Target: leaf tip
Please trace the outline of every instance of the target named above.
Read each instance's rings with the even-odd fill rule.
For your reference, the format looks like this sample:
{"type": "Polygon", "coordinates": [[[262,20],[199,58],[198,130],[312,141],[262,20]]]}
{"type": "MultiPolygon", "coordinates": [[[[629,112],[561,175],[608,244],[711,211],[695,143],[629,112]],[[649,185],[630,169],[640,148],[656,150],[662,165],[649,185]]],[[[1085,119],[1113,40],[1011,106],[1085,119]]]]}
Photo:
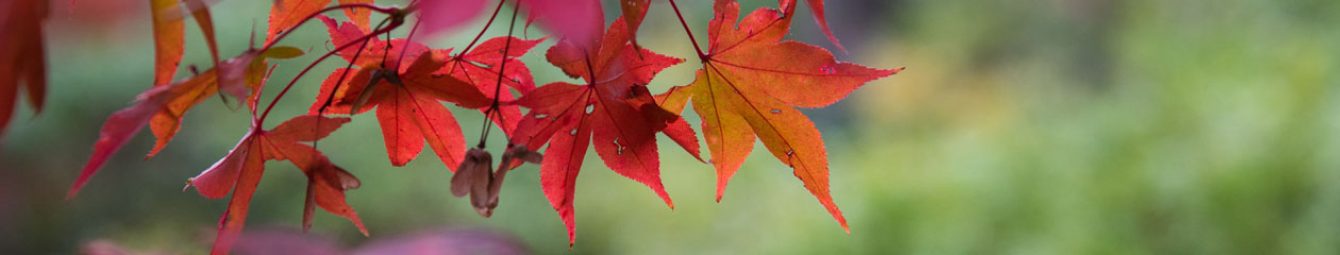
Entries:
{"type": "Polygon", "coordinates": [[[719,204],[724,196],[724,193],[727,185],[728,179],[726,179],[727,177],[725,178],[720,178],[718,179],[718,183],[716,191],[715,201],[719,204]]]}
{"type": "Polygon", "coordinates": [[[659,185],[657,185],[655,189],[656,192],[659,197],[665,202],[669,209],[673,210],[675,208],[674,203],[668,194],[664,189],[664,188],[659,185]]]}
{"type": "Polygon", "coordinates": [[[64,201],[68,202],[71,201],[76,197],[78,192],[77,188],[72,188],[71,190],[67,191],[67,193],[64,198],[64,201]]]}
{"type": "Polygon", "coordinates": [[[96,168],[91,168],[91,166],[85,168],[81,174],[71,186],[66,195],[64,200],[68,201],[73,200],[77,196],[80,191],[87,183],[90,178],[96,170],[96,168]]]}
{"type": "Polygon", "coordinates": [[[831,210],[830,212],[839,224],[848,235],[850,235],[851,231],[847,221],[841,211],[834,207],[832,212],[831,210]]]}
{"type": "MultiPolygon", "coordinates": [[[[361,234],[365,237],[370,237],[370,233],[368,231],[361,222],[359,222],[355,223],[361,234]]],[[[847,232],[850,233],[850,231],[847,232]]]]}

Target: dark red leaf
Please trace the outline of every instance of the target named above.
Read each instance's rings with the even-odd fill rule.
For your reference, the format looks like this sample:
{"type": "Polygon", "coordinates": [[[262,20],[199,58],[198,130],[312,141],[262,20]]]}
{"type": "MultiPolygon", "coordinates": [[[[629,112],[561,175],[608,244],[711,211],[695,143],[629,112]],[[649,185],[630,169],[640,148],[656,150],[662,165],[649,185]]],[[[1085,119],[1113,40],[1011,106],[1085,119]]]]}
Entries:
{"type": "MultiPolygon", "coordinates": [[[[527,40],[512,37],[499,37],[485,41],[467,53],[459,53],[439,71],[447,73],[460,80],[471,84],[484,93],[489,100],[493,99],[494,91],[498,92],[497,97],[502,101],[512,101],[514,97],[510,90],[496,88],[500,83],[517,91],[524,94],[534,89],[535,85],[529,69],[519,58],[545,39],[527,40]],[[506,70],[498,70],[506,62],[506,70]],[[506,56],[502,53],[507,50],[506,56]],[[498,82],[501,75],[502,81],[498,82]]],[[[502,105],[499,109],[501,115],[488,115],[507,135],[512,134],[516,124],[521,117],[520,110],[514,105],[502,105]]],[[[482,108],[480,112],[487,112],[488,108],[482,108]]]]}
{"type": "MultiPolygon", "coordinates": [[[[328,78],[310,111],[317,112],[324,108],[339,113],[357,113],[376,107],[389,158],[394,166],[402,166],[418,156],[425,140],[447,167],[454,170],[460,163],[465,153],[464,139],[459,126],[450,112],[439,101],[448,101],[467,108],[479,108],[487,106],[491,101],[474,86],[448,75],[437,73],[449,62],[445,51],[429,50],[423,46],[411,46],[405,58],[415,57],[413,62],[395,69],[382,69],[380,61],[366,63],[362,58],[396,58],[398,51],[406,48],[392,46],[393,51],[381,54],[379,50],[367,49],[354,62],[368,64],[361,68],[344,84],[335,83],[346,74],[339,70],[328,78]],[[358,112],[349,112],[355,107],[359,107],[358,112]],[[325,101],[333,95],[333,101],[325,101]]],[[[327,20],[333,37],[350,36],[360,32],[340,32],[350,30],[348,25],[337,27],[333,21],[327,20]]],[[[400,42],[406,45],[419,45],[398,38],[391,43],[400,42]]]]}
{"type": "MultiPolygon", "coordinates": [[[[660,108],[645,87],[658,71],[683,61],[642,49],[636,49],[629,41],[630,34],[623,20],[618,18],[595,48],[588,48],[569,40],[563,40],[548,51],[547,59],[570,76],[584,78],[588,85],[557,83],[542,86],[519,99],[514,103],[527,108],[531,111],[518,124],[511,142],[535,151],[548,140],[549,145],[542,163],[542,186],[550,201],[568,226],[570,237],[575,237],[571,203],[574,180],[588,145],[592,145],[605,163],[615,172],[646,185],[673,208],[673,202],[665,192],[660,180],[658,155],[654,136],[678,117],[660,108]]],[[[504,168],[510,167],[511,162],[504,162],[504,168]]]]}
{"type": "Polygon", "coordinates": [[[4,134],[13,115],[21,85],[27,91],[27,100],[36,112],[41,112],[45,102],[46,86],[47,86],[44,24],[49,14],[49,3],[44,0],[12,0],[0,7],[0,39],[0,58],[0,134],[4,134]]]}

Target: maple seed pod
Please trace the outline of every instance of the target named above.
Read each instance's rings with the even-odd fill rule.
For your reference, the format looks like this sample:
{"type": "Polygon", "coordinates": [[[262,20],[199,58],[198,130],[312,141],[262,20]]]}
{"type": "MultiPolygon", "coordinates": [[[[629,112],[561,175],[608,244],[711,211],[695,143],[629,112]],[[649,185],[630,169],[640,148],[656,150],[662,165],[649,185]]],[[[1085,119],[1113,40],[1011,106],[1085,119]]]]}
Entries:
{"type": "Polygon", "coordinates": [[[540,153],[530,150],[524,146],[509,145],[503,155],[502,162],[506,170],[510,170],[520,166],[521,162],[526,162],[534,164],[541,164],[543,160],[543,156],[540,153]],[[520,160],[520,162],[512,162],[520,160]]]}
{"type": "Polygon", "coordinates": [[[471,204],[482,217],[490,217],[492,212],[493,207],[488,202],[490,197],[494,197],[490,193],[490,186],[493,182],[492,161],[491,154],[482,148],[472,148],[467,153],[464,160],[461,163],[451,181],[451,189],[453,196],[460,197],[470,194],[471,204]]]}
{"type": "Polygon", "coordinates": [[[498,169],[494,174],[493,180],[489,187],[489,196],[487,200],[487,204],[490,209],[497,207],[501,187],[506,175],[509,171],[518,167],[524,162],[528,162],[534,164],[541,164],[543,159],[541,154],[530,150],[524,146],[518,146],[509,144],[503,155],[498,169]]]}

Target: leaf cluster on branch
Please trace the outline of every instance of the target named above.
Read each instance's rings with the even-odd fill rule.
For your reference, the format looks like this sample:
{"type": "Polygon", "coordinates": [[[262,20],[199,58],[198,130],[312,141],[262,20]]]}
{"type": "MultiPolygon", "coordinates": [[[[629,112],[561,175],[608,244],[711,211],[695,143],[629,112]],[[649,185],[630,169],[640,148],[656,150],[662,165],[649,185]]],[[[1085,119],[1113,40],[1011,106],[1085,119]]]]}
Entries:
{"type": "MultiPolygon", "coordinates": [[[[785,39],[799,4],[794,0],[779,0],[776,8],[761,8],[744,15],[734,0],[716,0],[702,45],[673,0],[657,3],[657,9],[675,12],[701,64],[693,82],[654,95],[648,87],[660,71],[685,61],[639,46],[636,34],[652,4],[652,0],[619,0],[621,15],[607,25],[599,1],[499,0],[492,9],[486,0],[416,0],[403,8],[377,4],[370,0],[275,0],[263,42],[225,59],[219,53],[209,4],[202,0],[150,0],[155,51],[154,83],[127,107],[108,116],[90,158],[68,194],[72,198],[104,164],[146,125],[158,141],[146,157],[153,157],[170,143],[190,109],[209,98],[233,98],[245,105],[251,121],[249,130],[226,156],[187,182],[202,196],[213,199],[231,198],[220,220],[213,254],[226,254],[241,231],[267,160],[288,161],[309,178],[302,226],[309,228],[315,207],[347,219],[367,234],[357,214],[345,200],[345,192],[360,187],[359,180],[318,151],[316,144],[353,118],[370,112],[377,119],[391,166],[402,166],[415,159],[427,146],[453,174],[450,183],[453,196],[469,196],[470,204],[485,218],[496,208],[505,175],[526,163],[538,164],[542,190],[567,227],[570,242],[575,241],[574,190],[589,147],[610,170],[650,188],[669,208],[675,205],[661,182],[658,133],[703,162],[698,131],[707,146],[709,163],[717,171],[717,200],[758,140],[777,159],[794,170],[794,174],[845,230],[848,226],[829,190],[829,161],[819,130],[798,108],[818,108],[835,103],[870,81],[896,74],[900,69],[879,69],[837,61],[827,49],[785,39]],[[324,25],[334,48],[309,63],[273,97],[263,94],[276,67],[306,52],[281,43],[295,28],[307,24],[324,25]],[[319,63],[337,56],[346,66],[329,71],[307,112],[267,129],[265,124],[273,108],[319,63]],[[485,144],[491,127],[483,126],[478,144],[468,147],[459,124],[446,104],[480,111],[508,140],[497,162],[485,144]],[[201,28],[213,66],[175,81],[185,48],[184,31],[188,18],[201,28]],[[557,41],[543,53],[548,62],[579,83],[559,82],[537,85],[522,57],[546,39],[557,41]],[[455,30],[491,8],[492,13],[473,41],[458,50],[425,45],[423,37],[455,30]],[[505,7],[509,7],[508,36],[480,40],[505,7]],[[521,16],[526,27],[535,24],[549,32],[545,38],[524,39],[511,36],[521,16]],[[690,105],[700,118],[697,131],[680,115],[690,105]],[[409,31],[404,38],[390,38],[396,30],[409,31]],[[343,12],[344,20],[328,17],[333,12],[343,12]]],[[[0,32],[6,38],[0,50],[0,129],[13,111],[20,84],[26,84],[30,102],[40,109],[46,84],[41,35],[47,0],[16,0],[3,5],[0,32]]],[[[823,0],[807,0],[807,5],[832,44],[846,52],[825,23],[823,0]]]]}

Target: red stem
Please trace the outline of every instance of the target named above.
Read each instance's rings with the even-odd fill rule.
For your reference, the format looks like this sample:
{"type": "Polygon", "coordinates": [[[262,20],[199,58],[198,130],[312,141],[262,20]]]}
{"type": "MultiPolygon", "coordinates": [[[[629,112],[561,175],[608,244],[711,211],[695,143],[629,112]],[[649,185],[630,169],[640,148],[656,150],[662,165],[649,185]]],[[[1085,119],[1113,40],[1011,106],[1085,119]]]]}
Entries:
{"type": "Polygon", "coordinates": [[[506,0],[500,0],[492,15],[491,15],[489,19],[484,26],[479,32],[466,47],[461,50],[457,57],[458,58],[471,50],[482,37],[489,28],[498,15],[506,0]]]}
{"type": "Polygon", "coordinates": [[[279,92],[259,118],[258,127],[264,122],[272,110],[277,104],[297,82],[301,78],[318,64],[324,60],[334,55],[345,48],[351,47],[357,43],[362,43],[384,33],[387,33],[399,27],[404,21],[400,19],[395,19],[388,26],[375,30],[368,34],[355,40],[346,43],[324,54],[307,66],[279,92]]]}
{"type": "MultiPolygon", "coordinates": [[[[419,28],[421,19],[416,19],[407,36],[405,41],[409,42],[413,42],[414,37],[419,28]]],[[[402,48],[398,57],[396,58],[398,61],[394,70],[398,72],[405,56],[406,52],[412,47],[407,46],[402,48]]],[[[388,45],[391,40],[387,40],[388,45]]],[[[385,63],[385,57],[382,62],[385,63]]]]}
{"type": "Polygon", "coordinates": [[[706,62],[709,56],[700,48],[699,44],[691,31],[680,10],[674,0],[668,0],[674,10],[676,15],[684,29],[700,59],[704,62],[706,62]]]}
{"type": "MultiPolygon", "coordinates": [[[[342,10],[348,8],[352,9],[357,8],[362,8],[392,16],[394,16],[402,12],[403,10],[392,7],[381,7],[373,4],[365,3],[352,3],[348,4],[342,4],[325,8],[311,14],[306,17],[293,27],[299,27],[309,21],[326,12],[338,10],[342,10]]],[[[274,46],[278,42],[292,33],[295,29],[289,29],[276,36],[273,40],[267,42],[260,52],[264,52],[274,46]]]]}
{"type": "MultiPolygon", "coordinates": [[[[483,148],[486,142],[491,129],[487,127],[488,119],[492,113],[497,113],[500,122],[506,122],[502,120],[503,116],[499,109],[500,105],[500,95],[505,77],[507,60],[512,38],[507,38],[504,42],[504,47],[501,55],[502,60],[499,65],[498,75],[492,102],[489,109],[485,113],[485,122],[484,132],[481,136],[480,141],[476,147],[483,148]]],[[[512,36],[514,32],[515,24],[517,20],[519,8],[515,8],[512,14],[511,21],[508,28],[508,37],[512,36]]],[[[466,51],[462,51],[458,56],[463,56],[466,51]]],[[[500,1],[500,6],[506,1],[500,1]]],[[[482,30],[480,35],[482,35],[482,30]]]]}

